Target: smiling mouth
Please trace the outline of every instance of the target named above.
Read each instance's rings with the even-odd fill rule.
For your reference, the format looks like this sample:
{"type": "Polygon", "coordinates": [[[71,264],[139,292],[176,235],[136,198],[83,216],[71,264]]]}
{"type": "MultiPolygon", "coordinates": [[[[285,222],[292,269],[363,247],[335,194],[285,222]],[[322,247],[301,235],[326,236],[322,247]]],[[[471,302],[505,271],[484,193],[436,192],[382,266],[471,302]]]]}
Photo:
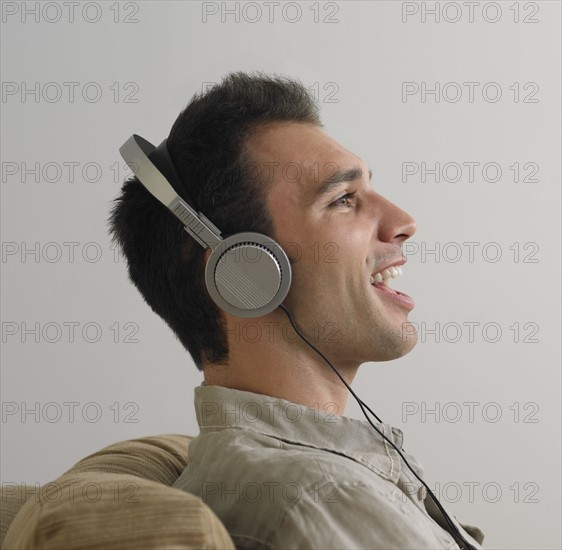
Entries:
{"type": "Polygon", "coordinates": [[[391,299],[405,308],[410,310],[416,307],[411,297],[404,293],[394,290],[386,283],[391,279],[399,277],[403,275],[403,272],[400,266],[395,267],[391,267],[371,276],[370,284],[382,295],[389,299],[391,299]]]}

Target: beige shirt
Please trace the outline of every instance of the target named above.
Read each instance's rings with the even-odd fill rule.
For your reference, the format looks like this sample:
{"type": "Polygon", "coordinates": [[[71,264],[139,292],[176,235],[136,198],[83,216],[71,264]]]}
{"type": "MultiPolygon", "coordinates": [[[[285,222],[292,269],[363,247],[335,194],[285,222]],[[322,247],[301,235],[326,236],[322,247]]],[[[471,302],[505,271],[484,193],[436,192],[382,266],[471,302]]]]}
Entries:
{"type": "MultiPolygon", "coordinates": [[[[202,385],[195,388],[195,405],[200,434],[189,443],[189,464],[173,486],[200,497],[221,519],[238,549],[299,548],[332,549],[452,549],[459,548],[435,506],[427,496],[425,487],[417,480],[395,450],[366,422],[298,404],[264,395],[217,386],[202,385]]],[[[402,451],[403,431],[372,419],[373,423],[401,450],[418,474],[423,478],[423,468],[416,459],[402,451]]],[[[460,532],[476,548],[481,548],[483,533],[476,527],[461,524],[449,513],[460,532]]]]}

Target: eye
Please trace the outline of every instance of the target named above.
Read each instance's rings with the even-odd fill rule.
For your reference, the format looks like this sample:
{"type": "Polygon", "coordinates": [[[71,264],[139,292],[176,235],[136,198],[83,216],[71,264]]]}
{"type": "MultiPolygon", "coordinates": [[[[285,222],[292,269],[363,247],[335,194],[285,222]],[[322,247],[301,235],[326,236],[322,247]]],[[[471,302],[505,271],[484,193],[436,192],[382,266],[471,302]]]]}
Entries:
{"type": "Polygon", "coordinates": [[[344,208],[348,208],[352,207],[350,205],[346,205],[342,202],[340,201],[348,201],[354,197],[356,193],[357,192],[348,192],[337,199],[332,203],[328,206],[331,207],[329,208],[343,206],[344,208]]]}

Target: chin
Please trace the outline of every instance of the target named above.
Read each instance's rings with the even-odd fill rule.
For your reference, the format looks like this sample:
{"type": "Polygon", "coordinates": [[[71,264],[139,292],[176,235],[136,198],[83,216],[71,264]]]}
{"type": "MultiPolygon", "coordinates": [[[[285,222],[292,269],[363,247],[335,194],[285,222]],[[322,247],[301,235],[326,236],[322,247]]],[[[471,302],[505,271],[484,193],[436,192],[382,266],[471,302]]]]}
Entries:
{"type": "Polygon", "coordinates": [[[397,331],[387,338],[383,346],[380,346],[375,349],[367,360],[378,362],[390,361],[401,358],[411,352],[418,342],[418,334],[414,327],[408,323],[405,331],[399,330],[397,331]]]}
{"type": "Polygon", "coordinates": [[[415,347],[418,342],[418,333],[414,326],[410,323],[407,323],[406,330],[403,330],[401,334],[401,339],[400,343],[401,351],[400,355],[398,357],[406,356],[415,347]]]}
{"type": "Polygon", "coordinates": [[[417,334],[414,336],[410,337],[400,356],[401,357],[402,357],[410,353],[416,345],[418,341],[418,339],[417,334]]]}

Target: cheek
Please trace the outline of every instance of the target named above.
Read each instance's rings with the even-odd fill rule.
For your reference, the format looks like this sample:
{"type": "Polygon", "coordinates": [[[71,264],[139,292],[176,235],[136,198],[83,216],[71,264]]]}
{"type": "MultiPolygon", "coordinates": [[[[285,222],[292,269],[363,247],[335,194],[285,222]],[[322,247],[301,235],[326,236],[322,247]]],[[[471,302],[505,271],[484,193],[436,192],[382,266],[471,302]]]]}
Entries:
{"type": "Polygon", "coordinates": [[[291,267],[293,274],[293,279],[298,282],[300,287],[316,294],[319,288],[325,291],[326,287],[335,295],[364,293],[371,288],[364,288],[368,280],[367,251],[363,248],[353,247],[349,241],[338,241],[327,239],[317,233],[310,234],[307,240],[289,243],[283,248],[292,261],[291,267]]]}

